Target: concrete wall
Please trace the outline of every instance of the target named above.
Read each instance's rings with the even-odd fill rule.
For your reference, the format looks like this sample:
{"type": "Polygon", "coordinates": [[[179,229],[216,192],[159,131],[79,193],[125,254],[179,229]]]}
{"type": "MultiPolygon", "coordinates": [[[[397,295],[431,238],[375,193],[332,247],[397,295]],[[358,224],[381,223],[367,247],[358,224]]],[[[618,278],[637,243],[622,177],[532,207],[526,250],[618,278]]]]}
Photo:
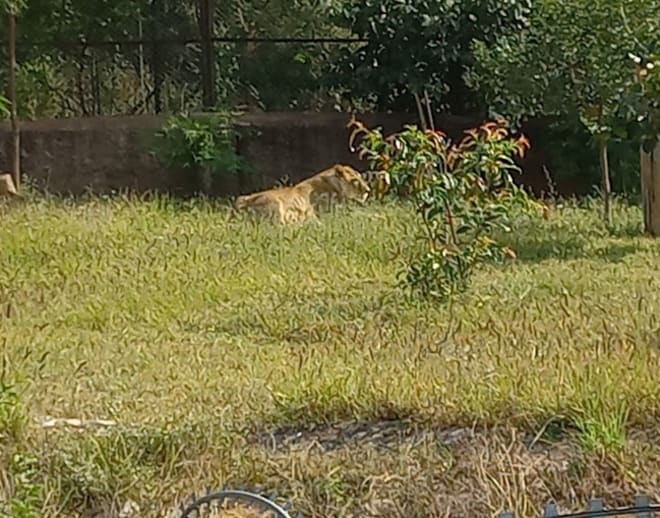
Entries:
{"type": "MultiPolygon", "coordinates": [[[[50,192],[78,195],[86,191],[106,193],[122,189],[138,191],[164,191],[182,194],[191,192],[193,183],[185,171],[169,170],[148,152],[153,133],[165,122],[165,116],[142,115],[29,121],[21,123],[22,172],[50,192]]],[[[286,174],[293,182],[338,162],[348,163],[362,169],[366,168],[348,148],[349,131],[346,127],[350,115],[337,113],[257,113],[245,115],[238,124],[247,131],[239,142],[238,151],[252,165],[252,171],[221,182],[215,187],[216,194],[232,195],[270,186],[286,174]]],[[[547,161],[542,144],[542,126],[530,123],[524,130],[532,142],[532,149],[522,163],[524,174],[520,181],[537,192],[548,190],[542,167],[547,161]]],[[[369,114],[357,117],[370,127],[382,126],[386,133],[401,129],[404,124],[417,122],[415,117],[402,114],[369,114]]],[[[439,115],[435,124],[454,138],[460,138],[462,131],[480,123],[475,119],[439,115]]],[[[10,131],[9,124],[0,124],[0,170],[9,168],[10,131]]],[[[558,191],[567,194],[581,194],[588,186],[559,182],[558,191]]]]}

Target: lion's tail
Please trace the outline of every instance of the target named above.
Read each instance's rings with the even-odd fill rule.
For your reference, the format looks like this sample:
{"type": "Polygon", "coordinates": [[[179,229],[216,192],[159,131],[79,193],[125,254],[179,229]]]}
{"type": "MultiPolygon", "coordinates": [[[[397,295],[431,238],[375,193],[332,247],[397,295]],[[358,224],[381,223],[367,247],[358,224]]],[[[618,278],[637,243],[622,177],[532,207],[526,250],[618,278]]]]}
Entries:
{"type": "Polygon", "coordinates": [[[249,205],[252,200],[254,196],[255,195],[243,195],[237,197],[233,205],[234,209],[239,210],[243,209],[249,205]]]}
{"type": "Polygon", "coordinates": [[[268,198],[264,196],[264,192],[258,192],[253,194],[238,196],[234,203],[234,207],[237,211],[247,207],[263,205],[268,202],[268,198]]]}

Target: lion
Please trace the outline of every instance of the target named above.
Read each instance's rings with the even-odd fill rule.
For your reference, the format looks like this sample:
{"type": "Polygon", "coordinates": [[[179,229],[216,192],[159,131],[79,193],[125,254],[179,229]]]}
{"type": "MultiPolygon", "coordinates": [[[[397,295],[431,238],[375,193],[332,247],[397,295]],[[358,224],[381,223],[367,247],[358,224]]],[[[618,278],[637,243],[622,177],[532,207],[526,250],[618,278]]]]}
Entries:
{"type": "Polygon", "coordinates": [[[4,196],[13,197],[18,197],[19,195],[15,186],[13,179],[13,175],[8,172],[0,171],[0,197],[4,196]]]}
{"type": "Polygon", "coordinates": [[[335,165],[299,182],[292,186],[279,187],[247,195],[238,196],[233,207],[238,210],[248,209],[281,224],[301,222],[309,219],[317,220],[316,208],[320,206],[322,199],[326,198],[330,204],[335,197],[342,202],[350,199],[364,203],[369,196],[370,188],[359,172],[347,165],[335,164],[335,165]]]}
{"type": "Polygon", "coordinates": [[[349,200],[353,200],[364,204],[371,192],[371,188],[360,173],[350,166],[339,164],[335,165],[316,174],[311,177],[300,182],[300,184],[309,183],[313,183],[315,187],[312,193],[311,201],[315,208],[319,208],[323,205],[329,209],[333,207],[333,201],[343,203],[349,200]]]}

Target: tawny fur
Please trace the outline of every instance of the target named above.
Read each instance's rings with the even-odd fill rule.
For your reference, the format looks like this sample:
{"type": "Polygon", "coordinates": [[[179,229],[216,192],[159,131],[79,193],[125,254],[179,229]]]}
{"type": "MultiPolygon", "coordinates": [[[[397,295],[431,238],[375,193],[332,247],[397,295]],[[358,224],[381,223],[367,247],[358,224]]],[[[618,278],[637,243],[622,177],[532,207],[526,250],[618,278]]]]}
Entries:
{"type": "Polygon", "coordinates": [[[324,198],[330,203],[334,197],[340,201],[351,199],[361,202],[365,202],[370,190],[368,185],[359,172],[349,166],[337,164],[304,180],[293,186],[280,187],[238,197],[233,205],[236,210],[250,210],[263,217],[267,217],[274,221],[282,224],[302,222],[308,219],[317,219],[316,209],[324,198]]]}

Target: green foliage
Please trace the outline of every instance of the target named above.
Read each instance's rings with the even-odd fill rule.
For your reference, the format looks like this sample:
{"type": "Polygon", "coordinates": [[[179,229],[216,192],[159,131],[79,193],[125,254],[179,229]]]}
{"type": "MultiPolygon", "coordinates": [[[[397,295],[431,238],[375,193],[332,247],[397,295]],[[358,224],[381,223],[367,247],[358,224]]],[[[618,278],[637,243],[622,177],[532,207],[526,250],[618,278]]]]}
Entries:
{"type": "Polygon", "coordinates": [[[39,467],[38,460],[34,455],[30,454],[15,453],[10,460],[9,471],[13,488],[12,494],[8,501],[4,502],[0,502],[0,518],[39,518],[42,516],[40,512],[43,503],[44,495],[44,489],[42,484],[38,482],[39,474],[39,467]]]}
{"type": "Polygon", "coordinates": [[[7,98],[0,94],[0,118],[5,118],[9,117],[10,114],[9,107],[10,104],[8,99],[7,98]]]}
{"type": "Polygon", "coordinates": [[[345,48],[332,68],[332,74],[336,76],[335,84],[348,88],[352,98],[371,98],[380,109],[411,106],[411,93],[422,93],[425,89],[440,105],[448,106],[455,113],[471,109],[470,100],[473,96],[466,90],[462,76],[466,67],[471,63],[470,43],[478,36],[490,42],[501,34],[517,29],[525,22],[531,1],[467,0],[452,2],[440,2],[433,0],[350,0],[337,5],[333,11],[333,21],[368,42],[355,48],[345,48]]]}
{"type": "MultiPolygon", "coordinates": [[[[5,356],[2,363],[0,374],[0,466],[7,460],[9,480],[11,488],[8,498],[0,498],[0,518],[36,518],[40,516],[37,510],[42,500],[42,487],[35,482],[37,475],[37,462],[33,456],[22,454],[17,446],[21,446],[27,424],[27,414],[16,381],[8,379],[7,370],[8,364],[5,356]]],[[[2,496],[2,486],[0,482],[0,496],[2,496]]],[[[0,475],[4,474],[0,468],[0,475]]]]}
{"type": "Polygon", "coordinates": [[[637,80],[631,89],[628,99],[629,103],[630,117],[635,117],[635,128],[645,150],[649,152],[653,149],[660,135],[660,54],[651,54],[647,52],[644,58],[633,54],[629,55],[635,64],[635,75],[637,80]]]}
{"type": "MultiPolygon", "coordinates": [[[[326,47],[316,44],[293,43],[279,44],[250,42],[243,44],[227,44],[218,46],[218,70],[224,71],[218,75],[220,91],[230,101],[238,104],[246,102],[267,110],[277,110],[316,105],[320,100],[319,85],[325,62],[336,52],[336,46],[326,47]]],[[[346,31],[331,24],[327,8],[333,3],[323,0],[272,0],[265,2],[238,0],[227,0],[216,14],[225,35],[239,37],[275,37],[298,38],[345,36],[346,31]]]]}
{"type": "Polygon", "coordinates": [[[2,11],[16,15],[20,14],[22,10],[27,6],[27,0],[0,0],[0,11],[2,11]]]}
{"type": "MultiPolygon", "coordinates": [[[[189,31],[194,28],[193,20],[189,16],[192,12],[190,7],[172,2],[163,13],[155,13],[143,0],[116,0],[111,2],[102,0],[69,0],[63,3],[56,3],[51,0],[29,0],[21,14],[21,40],[28,43],[32,40],[42,41],[51,38],[58,38],[72,41],[81,40],[118,39],[137,36],[137,22],[140,18],[144,23],[145,32],[150,29],[149,22],[156,18],[160,18],[162,36],[172,36],[174,29],[168,28],[167,23],[179,23],[175,30],[189,31]]],[[[35,56],[39,55],[43,47],[31,48],[35,56]]],[[[162,52],[167,52],[167,49],[158,49],[162,52]]]]}
{"type": "MultiPolygon", "coordinates": [[[[586,188],[600,184],[601,175],[597,147],[592,136],[576,116],[557,117],[549,122],[542,135],[544,151],[547,155],[549,172],[555,181],[561,180],[586,188]]],[[[615,192],[636,195],[640,192],[639,146],[633,139],[611,139],[608,146],[609,152],[612,187],[615,192]]]]}
{"type": "MultiPolygon", "coordinates": [[[[37,117],[90,115],[121,113],[140,113],[148,102],[154,79],[150,47],[139,48],[134,46],[83,46],[82,42],[114,41],[148,39],[153,37],[154,25],[158,24],[158,37],[163,39],[189,37],[196,32],[195,8],[189,3],[170,3],[159,12],[152,6],[140,0],[121,0],[110,2],[103,0],[69,0],[63,3],[56,3],[51,0],[29,0],[20,14],[18,40],[20,46],[18,82],[21,116],[37,117]],[[81,42],[80,47],[54,44],[63,42],[81,42]]],[[[191,99],[201,98],[199,73],[195,69],[198,51],[181,45],[162,45],[157,48],[159,70],[165,80],[162,94],[164,107],[173,106],[176,110],[189,108],[192,103],[191,99]],[[182,89],[187,93],[182,103],[182,89]]],[[[5,76],[4,63],[0,63],[0,80],[5,76]]]]}
{"type": "MultiPolygon", "coordinates": [[[[137,47],[133,45],[83,47],[82,42],[163,39],[181,41],[199,37],[199,14],[196,2],[145,2],[141,0],[70,0],[61,5],[51,0],[30,0],[21,14],[18,37],[20,46],[19,74],[27,91],[20,92],[22,116],[63,116],[117,113],[137,113],[151,109],[156,71],[162,80],[160,95],[164,112],[174,112],[201,109],[201,86],[200,47],[175,43],[166,45],[137,47]],[[52,41],[81,42],[81,47],[50,45],[52,41]]],[[[220,101],[235,105],[248,104],[271,110],[320,104],[319,76],[326,59],[326,53],[333,54],[335,50],[318,45],[286,44],[219,43],[215,43],[216,88],[220,101]]],[[[239,37],[325,37],[339,35],[342,31],[331,24],[327,15],[327,2],[316,0],[272,0],[266,3],[247,0],[229,0],[216,4],[215,29],[218,36],[239,37]]],[[[0,81],[7,74],[0,59],[0,81]]]]}
{"type": "Polygon", "coordinates": [[[318,89],[318,64],[322,59],[323,50],[316,45],[286,45],[258,44],[251,51],[239,54],[236,59],[237,71],[234,97],[238,101],[244,100],[237,93],[247,90],[255,103],[265,110],[285,110],[310,104],[313,92],[318,89]]]}
{"type": "MultiPolygon", "coordinates": [[[[564,115],[576,113],[591,135],[609,137],[615,133],[621,136],[622,128],[617,125],[619,108],[627,87],[633,82],[633,76],[624,57],[630,47],[621,23],[620,6],[630,0],[611,1],[607,0],[540,0],[534,4],[528,27],[522,31],[503,35],[493,44],[481,39],[474,44],[475,65],[467,76],[470,84],[485,95],[490,107],[501,113],[516,119],[532,115],[564,115]]],[[[641,12],[652,8],[652,3],[640,2],[641,12]]]]}
{"type": "Polygon", "coordinates": [[[234,126],[234,114],[227,111],[219,111],[208,114],[193,116],[184,114],[170,117],[164,127],[156,133],[156,142],[154,148],[156,155],[170,166],[182,168],[193,172],[208,171],[213,175],[233,175],[239,172],[244,165],[244,161],[238,155],[235,149],[236,140],[239,135],[234,126]]]}
{"type": "MultiPolygon", "coordinates": [[[[578,121],[588,132],[600,150],[594,154],[601,172],[606,221],[611,224],[611,210],[610,169],[608,161],[608,149],[613,141],[623,143],[617,162],[629,157],[631,145],[640,141],[640,97],[634,93],[641,90],[626,56],[635,46],[655,46],[660,40],[657,24],[658,3],[639,0],[540,0],[534,3],[528,26],[522,31],[503,35],[493,44],[483,40],[474,43],[475,65],[467,76],[468,83],[483,95],[494,113],[507,116],[516,121],[532,116],[550,115],[568,121],[578,121]]],[[[637,170],[624,164],[624,173],[637,170]]],[[[630,184],[630,177],[620,184],[630,184]]]]}
{"type": "Polygon", "coordinates": [[[60,100],[53,95],[53,91],[65,87],[66,83],[66,73],[60,61],[49,56],[35,56],[31,59],[20,61],[17,72],[17,97],[20,101],[18,108],[20,117],[24,118],[33,119],[40,117],[54,117],[58,115],[60,100]]]}
{"type": "Polygon", "coordinates": [[[0,445],[14,442],[20,439],[26,425],[26,416],[21,398],[16,384],[5,379],[4,366],[3,367],[3,372],[0,378],[0,445]]]}
{"type": "Polygon", "coordinates": [[[586,369],[580,382],[585,388],[591,389],[591,396],[583,399],[571,412],[573,421],[579,433],[577,438],[583,449],[601,454],[616,450],[621,450],[626,446],[627,438],[627,429],[629,422],[629,405],[620,395],[620,388],[610,380],[611,374],[607,369],[591,366],[586,369]]]}
{"type": "Polygon", "coordinates": [[[639,0],[539,0],[534,5],[528,27],[520,32],[503,35],[493,45],[484,40],[474,42],[475,64],[467,76],[471,86],[484,95],[489,106],[497,112],[517,119],[534,115],[578,116],[582,123],[593,136],[607,139],[614,138],[627,139],[632,132],[629,124],[638,122],[639,100],[633,94],[642,90],[626,56],[632,49],[653,48],[660,44],[657,16],[658,3],[639,0]]]}
{"type": "Polygon", "coordinates": [[[425,296],[441,301],[468,288],[472,271],[480,262],[494,260],[503,260],[506,256],[516,257],[512,250],[497,243],[492,236],[497,231],[510,232],[510,211],[518,202],[527,207],[533,206],[525,193],[513,183],[512,173],[520,171],[514,160],[515,155],[522,156],[529,145],[524,136],[514,141],[501,123],[488,123],[478,129],[468,131],[466,137],[457,145],[451,143],[444,133],[432,130],[423,131],[414,126],[408,126],[401,132],[385,138],[379,130],[369,130],[361,123],[353,121],[354,131],[350,141],[359,136],[365,137],[360,144],[360,155],[367,158],[372,169],[384,172],[385,184],[393,187],[398,192],[404,191],[412,194],[423,231],[425,245],[423,254],[413,259],[406,275],[406,282],[425,296]]]}

